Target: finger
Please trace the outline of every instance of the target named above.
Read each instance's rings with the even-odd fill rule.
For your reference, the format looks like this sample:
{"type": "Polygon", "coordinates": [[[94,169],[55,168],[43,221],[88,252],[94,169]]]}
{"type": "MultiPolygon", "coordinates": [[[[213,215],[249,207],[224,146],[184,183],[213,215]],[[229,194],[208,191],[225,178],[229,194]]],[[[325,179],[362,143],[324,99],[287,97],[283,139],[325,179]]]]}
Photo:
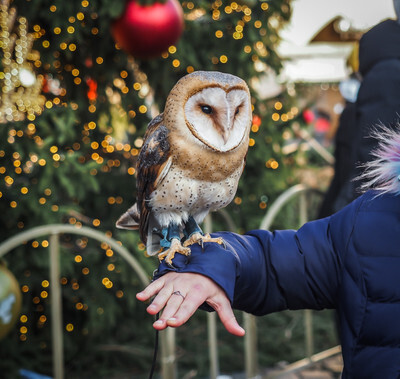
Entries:
{"type": "Polygon", "coordinates": [[[233,335],[241,337],[245,335],[245,331],[238,323],[234,315],[231,316],[233,317],[224,319],[224,321],[221,320],[226,330],[233,335]]]}
{"type": "Polygon", "coordinates": [[[136,298],[141,301],[145,301],[149,299],[153,296],[157,294],[161,289],[164,286],[165,282],[163,277],[161,277],[148,285],[145,289],[140,292],[136,294],[136,298]]]}
{"type": "Polygon", "coordinates": [[[160,290],[151,303],[147,308],[147,312],[151,314],[155,314],[161,311],[166,305],[173,291],[173,288],[171,284],[167,284],[160,290]]]}
{"type": "Polygon", "coordinates": [[[205,296],[202,296],[198,293],[189,292],[177,311],[166,320],[168,326],[177,327],[183,324],[194,314],[201,304],[203,304],[205,300],[205,296]]]}
{"type": "MultiPolygon", "coordinates": [[[[168,320],[172,318],[173,318],[177,311],[185,300],[185,297],[182,295],[178,295],[174,293],[172,293],[166,304],[162,313],[159,320],[164,321],[168,324],[168,320]]],[[[162,323],[158,323],[159,326],[162,323]]]]}
{"type": "Polygon", "coordinates": [[[158,320],[153,323],[153,327],[157,330],[161,330],[165,329],[168,325],[167,326],[166,320],[162,320],[160,319],[158,320]]]}
{"type": "MultiPolygon", "coordinates": [[[[171,291],[166,303],[165,307],[159,319],[153,323],[153,327],[158,330],[162,330],[169,326],[168,321],[174,317],[172,317],[185,299],[185,296],[179,292],[178,290],[179,294],[171,291]]],[[[154,309],[158,309],[158,305],[153,304],[148,307],[148,312],[150,307],[154,306],[154,309]]]]}
{"type": "Polygon", "coordinates": [[[228,300],[224,296],[217,305],[212,302],[208,303],[216,310],[221,321],[228,332],[234,335],[239,336],[244,336],[245,331],[238,323],[228,300]]]}

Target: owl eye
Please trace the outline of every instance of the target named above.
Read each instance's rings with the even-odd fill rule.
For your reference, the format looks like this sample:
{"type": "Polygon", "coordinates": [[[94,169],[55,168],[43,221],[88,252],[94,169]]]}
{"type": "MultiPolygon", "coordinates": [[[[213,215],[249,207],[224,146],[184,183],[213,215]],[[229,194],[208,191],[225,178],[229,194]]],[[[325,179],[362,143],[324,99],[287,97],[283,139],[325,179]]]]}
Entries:
{"type": "Polygon", "coordinates": [[[235,115],[239,114],[240,108],[241,107],[237,107],[235,111],[235,115]]]}
{"type": "Polygon", "coordinates": [[[207,105],[202,105],[201,108],[202,112],[206,114],[211,114],[213,111],[212,107],[207,105]]]}

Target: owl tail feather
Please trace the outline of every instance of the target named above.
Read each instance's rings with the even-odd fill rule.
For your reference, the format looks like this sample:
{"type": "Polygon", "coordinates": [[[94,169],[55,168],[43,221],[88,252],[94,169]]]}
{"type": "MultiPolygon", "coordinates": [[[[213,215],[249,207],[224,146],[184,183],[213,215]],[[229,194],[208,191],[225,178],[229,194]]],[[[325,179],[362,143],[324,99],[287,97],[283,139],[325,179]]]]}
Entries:
{"type": "Polygon", "coordinates": [[[160,225],[157,221],[153,214],[151,214],[149,218],[149,222],[147,235],[146,248],[146,254],[149,256],[153,256],[159,253],[160,253],[160,244],[163,237],[161,233],[161,229],[162,229],[160,225]]]}
{"type": "Polygon", "coordinates": [[[116,223],[116,227],[120,229],[124,229],[137,230],[139,229],[139,223],[140,215],[138,212],[136,204],[135,204],[130,208],[120,217],[116,223]]]}

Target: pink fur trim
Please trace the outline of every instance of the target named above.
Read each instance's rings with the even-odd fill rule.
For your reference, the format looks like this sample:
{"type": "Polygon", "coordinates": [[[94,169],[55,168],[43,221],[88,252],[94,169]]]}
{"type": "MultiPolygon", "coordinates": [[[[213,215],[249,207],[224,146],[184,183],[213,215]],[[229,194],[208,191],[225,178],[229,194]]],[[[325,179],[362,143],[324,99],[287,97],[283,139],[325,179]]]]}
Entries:
{"type": "Polygon", "coordinates": [[[377,139],[379,142],[378,148],[372,152],[374,159],[363,166],[365,170],[363,174],[359,177],[365,182],[360,189],[366,190],[373,188],[383,193],[389,193],[400,194],[400,124],[398,124],[399,130],[392,130],[385,127],[380,127],[373,132],[372,137],[377,139]]]}

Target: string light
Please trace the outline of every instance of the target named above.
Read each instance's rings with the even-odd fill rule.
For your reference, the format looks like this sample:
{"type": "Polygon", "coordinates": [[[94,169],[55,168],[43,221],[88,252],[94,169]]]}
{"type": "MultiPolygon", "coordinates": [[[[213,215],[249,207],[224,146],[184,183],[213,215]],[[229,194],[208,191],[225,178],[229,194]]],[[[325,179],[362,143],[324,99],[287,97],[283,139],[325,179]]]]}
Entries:
{"type": "Polygon", "coordinates": [[[272,114],[272,120],[274,121],[278,121],[280,117],[278,113],[277,114],[276,112],[272,114]]]}
{"type": "MultiPolygon", "coordinates": [[[[27,20],[23,16],[17,19],[16,33],[12,33],[14,24],[13,20],[17,17],[15,8],[9,8],[7,2],[1,2],[0,7],[0,46],[3,58],[2,61],[3,68],[0,72],[0,91],[1,95],[0,110],[0,123],[4,123],[12,121],[21,121],[26,117],[30,120],[34,119],[36,114],[41,114],[43,108],[44,98],[41,94],[42,84],[42,80],[41,76],[36,76],[32,68],[32,64],[28,60],[28,56],[30,55],[34,36],[28,33],[27,20]]],[[[46,40],[41,43],[46,49],[50,46],[50,42],[46,40]]],[[[40,26],[34,26],[38,33],[41,30],[40,26]]]]}

